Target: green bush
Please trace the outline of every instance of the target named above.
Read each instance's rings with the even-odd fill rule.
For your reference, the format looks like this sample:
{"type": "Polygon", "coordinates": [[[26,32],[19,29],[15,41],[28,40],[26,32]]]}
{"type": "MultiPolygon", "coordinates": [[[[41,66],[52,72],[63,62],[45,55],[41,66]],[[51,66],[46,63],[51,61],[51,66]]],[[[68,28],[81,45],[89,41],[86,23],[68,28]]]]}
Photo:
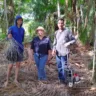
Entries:
{"type": "Polygon", "coordinates": [[[6,34],[4,33],[0,33],[0,41],[2,41],[6,38],[6,34]]]}

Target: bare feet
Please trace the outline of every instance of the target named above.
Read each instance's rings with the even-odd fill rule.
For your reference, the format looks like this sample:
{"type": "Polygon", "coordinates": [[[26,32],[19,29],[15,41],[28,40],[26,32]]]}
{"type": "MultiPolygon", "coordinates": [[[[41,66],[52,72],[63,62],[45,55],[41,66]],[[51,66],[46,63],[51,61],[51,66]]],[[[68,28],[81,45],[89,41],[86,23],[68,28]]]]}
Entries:
{"type": "Polygon", "coordinates": [[[16,86],[20,87],[20,83],[16,80],[14,80],[14,82],[16,85],[16,86]]]}
{"type": "Polygon", "coordinates": [[[3,87],[7,87],[9,83],[10,82],[6,81],[3,86],[3,87]]]}

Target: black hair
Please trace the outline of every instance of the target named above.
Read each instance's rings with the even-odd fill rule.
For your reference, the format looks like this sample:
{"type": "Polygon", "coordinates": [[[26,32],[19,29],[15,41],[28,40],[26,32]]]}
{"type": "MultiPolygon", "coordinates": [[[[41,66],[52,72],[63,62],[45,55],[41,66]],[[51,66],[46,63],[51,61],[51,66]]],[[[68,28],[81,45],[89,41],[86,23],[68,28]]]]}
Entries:
{"type": "Polygon", "coordinates": [[[64,19],[63,18],[59,18],[58,20],[59,22],[59,20],[64,22],[64,19]]]}

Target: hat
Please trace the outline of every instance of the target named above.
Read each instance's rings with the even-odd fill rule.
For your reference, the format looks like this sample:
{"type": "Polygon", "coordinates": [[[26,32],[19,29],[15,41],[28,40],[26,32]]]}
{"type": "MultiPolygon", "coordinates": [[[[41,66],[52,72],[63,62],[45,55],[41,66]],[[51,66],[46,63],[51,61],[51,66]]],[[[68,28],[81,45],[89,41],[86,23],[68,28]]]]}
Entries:
{"type": "Polygon", "coordinates": [[[36,29],[36,33],[38,30],[41,30],[45,32],[45,29],[41,26],[40,26],[36,29]]]}

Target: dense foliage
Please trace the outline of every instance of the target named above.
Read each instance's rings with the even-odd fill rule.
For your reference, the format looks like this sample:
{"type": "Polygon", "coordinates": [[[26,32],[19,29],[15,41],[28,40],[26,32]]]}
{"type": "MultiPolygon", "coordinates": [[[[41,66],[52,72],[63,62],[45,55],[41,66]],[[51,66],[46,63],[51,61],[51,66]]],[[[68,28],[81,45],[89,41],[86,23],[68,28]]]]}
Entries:
{"type": "Polygon", "coordinates": [[[41,25],[45,27],[49,36],[51,36],[52,39],[53,37],[53,35],[56,28],[56,21],[58,17],[58,11],[60,11],[60,17],[65,18],[66,24],[66,26],[72,29],[73,33],[75,34],[79,34],[79,37],[83,44],[91,43],[92,45],[94,38],[93,39],[94,33],[94,28],[95,30],[94,22],[94,18],[96,5],[96,1],[94,0],[0,0],[0,37],[2,37],[3,38],[7,31],[6,32],[7,28],[8,27],[12,25],[14,21],[14,17],[18,14],[20,14],[23,16],[24,20],[25,28],[27,32],[28,35],[33,36],[34,36],[34,30],[35,30],[37,26],[41,25]],[[60,10],[57,10],[59,6],[60,10]],[[7,18],[6,16],[7,13],[7,18]]]}

